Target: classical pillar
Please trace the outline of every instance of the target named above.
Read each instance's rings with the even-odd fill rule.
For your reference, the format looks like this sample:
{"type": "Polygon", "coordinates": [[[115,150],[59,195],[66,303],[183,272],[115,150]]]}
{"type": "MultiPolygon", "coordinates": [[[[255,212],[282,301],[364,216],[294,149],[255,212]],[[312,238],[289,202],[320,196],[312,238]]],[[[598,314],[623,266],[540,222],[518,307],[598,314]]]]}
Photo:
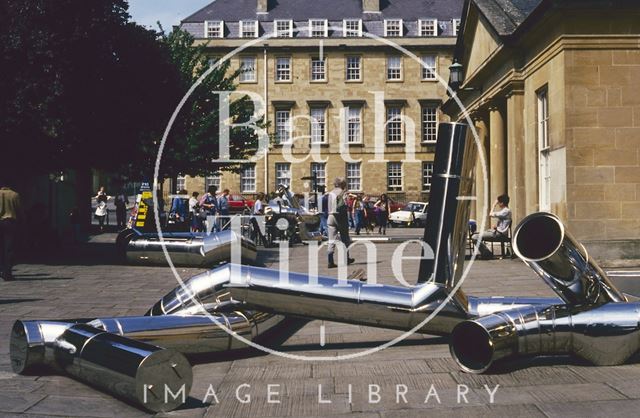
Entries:
{"type": "MultiPolygon", "coordinates": [[[[486,209],[483,214],[485,199],[490,199],[487,201],[491,202],[484,180],[485,172],[481,163],[480,152],[478,154],[475,170],[475,194],[476,198],[475,207],[473,218],[477,220],[479,224],[482,222],[482,218],[487,216],[486,209]]],[[[489,167],[489,158],[487,145],[489,133],[487,124],[484,117],[478,115],[475,119],[475,124],[480,142],[480,146],[484,155],[487,171],[487,176],[489,175],[488,171],[489,167]]]]}
{"type": "Polygon", "coordinates": [[[490,138],[489,144],[490,146],[489,156],[490,162],[490,189],[489,193],[490,199],[490,205],[495,201],[496,197],[507,192],[507,173],[506,154],[507,150],[506,135],[506,130],[503,105],[502,103],[495,103],[489,108],[490,138]]]}
{"type": "Polygon", "coordinates": [[[526,163],[525,158],[524,117],[524,91],[520,89],[514,89],[507,96],[507,153],[508,193],[511,199],[510,205],[513,215],[514,222],[517,222],[527,214],[526,207],[525,184],[526,163]]]}

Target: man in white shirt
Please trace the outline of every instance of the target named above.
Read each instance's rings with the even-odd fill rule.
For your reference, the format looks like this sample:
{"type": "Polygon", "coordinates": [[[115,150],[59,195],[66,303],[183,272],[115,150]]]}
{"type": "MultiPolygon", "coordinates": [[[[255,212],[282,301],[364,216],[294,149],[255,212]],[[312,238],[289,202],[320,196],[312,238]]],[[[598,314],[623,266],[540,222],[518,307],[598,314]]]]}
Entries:
{"type": "MultiPolygon", "coordinates": [[[[337,268],[334,257],[334,253],[337,241],[340,241],[348,248],[351,243],[349,235],[348,214],[347,216],[348,208],[345,199],[347,184],[346,180],[341,177],[337,177],[334,182],[335,188],[325,196],[326,200],[326,208],[328,215],[327,223],[328,227],[328,268],[337,268]]],[[[347,264],[352,264],[355,260],[349,257],[349,254],[347,250],[347,264]]]]}
{"type": "MultiPolygon", "coordinates": [[[[479,240],[492,242],[509,241],[509,230],[512,220],[512,213],[508,206],[510,200],[508,195],[504,194],[499,196],[493,206],[490,217],[498,219],[495,225],[492,229],[485,231],[480,234],[476,233],[472,237],[475,244],[479,240]]],[[[482,258],[492,258],[492,253],[483,242],[480,242],[478,246],[482,258]]]]}

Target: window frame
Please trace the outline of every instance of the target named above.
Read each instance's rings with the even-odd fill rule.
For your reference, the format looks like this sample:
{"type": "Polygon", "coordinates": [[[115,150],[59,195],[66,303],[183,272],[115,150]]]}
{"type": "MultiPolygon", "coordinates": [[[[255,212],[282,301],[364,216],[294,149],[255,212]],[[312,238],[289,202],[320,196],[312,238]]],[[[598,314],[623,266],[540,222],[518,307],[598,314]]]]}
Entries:
{"type": "Polygon", "coordinates": [[[345,112],[346,120],[345,127],[346,131],[345,133],[346,145],[358,145],[363,144],[363,116],[362,118],[363,106],[361,105],[349,105],[345,107],[345,112]],[[357,124],[354,117],[354,126],[357,126],[357,137],[355,141],[350,141],[351,135],[351,125],[352,121],[351,110],[357,110],[357,124]]]}
{"type": "Polygon", "coordinates": [[[388,55],[386,62],[386,81],[391,82],[398,82],[403,81],[403,60],[401,55],[388,55]],[[398,68],[390,68],[392,58],[393,59],[397,59],[399,64],[398,68]],[[397,78],[392,78],[391,73],[392,69],[397,76],[397,78]]]}
{"type": "Polygon", "coordinates": [[[222,20],[205,20],[204,23],[204,35],[205,39],[213,39],[224,38],[224,21],[222,20]],[[210,36],[210,25],[215,23],[216,25],[217,23],[219,33],[218,36],[210,36]]]}
{"type": "Polygon", "coordinates": [[[324,174],[323,175],[322,177],[318,176],[317,179],[318,180],[317,185],[326,187],[327,183],[327,166],[325,162],[311,162],[310,165],[310,173],[313,177],[314,172],[320,171],[324,174]],[[322,168],[319,170],[314,170],[314,168],[317,168],[320,167],[322,168]]]}
{"type": "Polygon", "coordinates": [[[539,210],[548,212],[551,208],[551,164],[550,151],[551,153],[549,124],[550,120],[548,85],[536,90],[536,133],[538,145],[538,150],[537,155],[538,159],[539,205],[539,210]]]}
{"type": "Polygon", "coordinates": [[[308,22],[308,36],[311,38],[324,38],[328,37],[328,20],[326,19],[309,19],[308,22]],[[321,23],[322,25],[322,34],[318,36],[314,34],[315,29],[314,26],[315,23],[321,23]]]}
{"type": "Polygon", "coordinates": [[[362,192],[362,162],[346,162],[345,165],[345,178],[347,182],[347,190],[355,192],[362,192]],[[350,183],[357,180],[358,186],[357,188],[351,187],[350,183]],[[350,168],[357,168],[357,176],[350,176],[350,172],[355,174],[355,170],[350,170],[350,168]]]}
{"type": "Polygon", "coordinates": [[[244,65],[243,61],[246,59],[253,59],[253,71],[244,71],[240,73],[239,77],[239,83],[257,83],[257,57],[253,55],[246,55],[244,56],[240,56],[240,68],[242,69],[244,65]],[[253,74],[253,79],[243,79],[248,74],[253,74]]]}
{"type": "MultiPolygon", "coordinates": [[[[363,82],[363,61],[361,55],[345,55],[345,82],[363,82]],[[358,78],[349,78],[349,70],[350,72],[349,61],[351,59],[357,59],[358,65],[357,69],[358,73],[358,78]]],[[[351,70],[355,70],[352,67],[351,70]]]]}
{"type": "Polygon", "coordinates": [[[420,56],[421,65],[420,63],[421,77],[421,81],[437,81],[438,63],[438,54],[424,54],[420,56]],[[426,64],[425,58],[433,58],[433,67],[426,67],[425,62],[426,64]],[[432,77],[427,77],[430,73],[432,77]]]}
{"type": "Polygon", "coordinates": [[[452,19],[452,33],[454,37],[457,37],[459,33],[461,21],[461,19],[452,19]]]}
{"type": "Polygon", "coordinates": [[[310,130],[310,144],[328,144],[327,131],[327,119],[326,114],[327,110],[325,106],[311,106],[309,110],[310,130]],[[321,141],[314,141],[314,127],[317,126],[321,127],[320,131],[321,141]],[[321,117],[322,117],[321,121],[317,121],[316,117],[313,115],[314,111],[319,111],[322,113],[321,117]]]}
{"type": "Polygon", "coordinates": [[[384,37],[403,37],[404,33],[404,30],[403,19],[384,19],[384,37]],[[395,23],[399,24],[398,25],[398,34],[396,35],[390,35],[389,32],[389,26],[395,23]]]}
{"type": "Polygon", "coordinates": [[[239,37],[242,38],[250,39],[251,38],[255,38],[259,37],[259,28],[258,21],[256,20],[240,20],[239,25],[239,37]],[[253,35],[251,36],[245,36],[245,25],[248,24],[252,24],[253,26],[253,35]]]}
{"type": "Polygon", "coordinates": [[[437,142],[438,131],[439,111],[439,106],[432,104],[421,104],[421,143],[426,144],[436,144],[437,142]],[[434,120],[427,121],[425,116],[427,110],[433,110],[434,120]],[[430,136],[434,137],[432,140],[426,139],[430,136]]]}
{"type": "Polygon", "coordinates": [[[219,190],[221,189],[221,185],[222,175],[218,173],[213,173],[209,175],[205,175],[204,179],[205,185],[204,189],[207,190],[209,186],[214,186],[219,190]]]}
{"type": "Polygon", "coordinates": [[[439,28],[438,23],[438,19],[430,18],[426,19],[419,19],[418,23],[419,33],[420,37],[437,37],[438,35],[438,30],[439,28]],[[431,33],[425,33],[423,26],[425,24],[429,24],[429,23],[433,25],[431,33]]]}
{"type": "Polygon", "coordinates": [[[291,163],[287,162],[276,162],[274,166],[275,173],[274,178],[277,187],[282,184],[283,184],[290,189],[292,181],[292,176],[291,163]],[[279,173],[283,173],[284,172],[288,173],[288,177],[279,177],[279,173]],[[288,180],[288,184],[284,184],[280,179],[284,179],[288,180]],[[279,170],[279,167],[286,168],[286,170],[279,170]]]}
{"type": "Polygon", "coordinates": [[[256,193],[257,189],[257,169],[255,163],[248,164],[244,164],[241,170],[240,175],[240,193],[256,193]],[[252,181],[253,186],[250,190],[245,188],[245,181],[247,180],[252,181]],[[248,177],[246,174],[246,169],[252,169],[253,175],[248,177]]]}
{"type": "Polygon", "coordinates": [[[320,57],[312,56],[310,59],[310,82],[314,83],[318,83],[327,82],[327,57],[323,56],[321,61],[320,57]],[[316,62],[322,62],[323,71],[322,72],[323,78],[321,79],[314,79],[314,63],[316,62]]]}
{"type": "Polygon", "coordinates": [[[430,193],[433,179],[434,161],[422,161],[422,171],[421,175],[422,183],[422,192],[430,193]]]}
{"type": "Polygon", "coordinates": [[[275,127],[275,134],[276,145],[291,144],[293,135],[292,116],[292,110],[289,108],[277,108],[274,115],[275,127]],[[279,116],[286,112],[289,115],[286,121],[286,125],[281,129],[281,124],[285,122],[284,120],[279,120],[279,116]],[[281,131],[287,134],[286,141],[283,141],[280,135],[281,131]]]}
{"type": "Polygon", "coordinates": [[[186,191],[186,175],[180,174],[179,173],[176,177],[176,193],[178,193],[182,190],[185,189],[186,191]],[[180,184],[182,184],[182,187],[180,187],[180,184]]]}
{"type": "Polygon", "coordinates": [[[292,56],[277,56],[275,59],[275,83],[291,83],[293,78],[292,63],[292,56]],[[285,58],[288,62],[288,79],[279,79],[279,72],[284,70],[279,69],[279,60],[285,60],[285,58]]]}
{"type": "Polygon", "coordinates": [[[273,21],[274,28],[273,31],[275,38],[293,38],[293,20],[289,19],[277,19],[273,21]],[[278,23],[288,23],[288,28],[281,31],[278,27],[278,23]]]}
{"type": "Polygon", "coordinates": [[[343,37],[361,37],[363,36],[362,31],[362,19],[343,19],[343,37]],[[347,23],[350,22],[356,22],[358,25],[358,29],[357,27],[356,31],[354,35],[353,29],[348,29],[347,27],[347,23]]]}
{"type": "Polygon", "coordinates": [[[387,163],[387,191],[392,192],[402,192],[404,184],[403,183],[403,166],[402,162],[391,161],[387,163]],[[399,184],[392,185],[392,179],[397,181],[399,184]],[[391,170],[393,166],[395,173],[394,171],[393,177],[391,174],[391,170]],[[398,167],[399,165],[399,174],[396,172],[398,171],[394,169],[398,167]]]}
{"type": "Polygon", "coordinates": [[[403,115],[404,111],[403,106],[390,104],[385,106],[385,143],[393,145],[400,144],[404,144],[404,122],[403,115]],[[399,110],[399,114],[391,118],[389,117],[391,109],[395,110],[399,110]],[[395,136],[399,135],[400,140],[390,140],[391,135],[395,136]],[[397,131],[399,132],[391,132],[391,130],[397,131]],[[400,118],[396,121],[395,118],[400,118]]]}

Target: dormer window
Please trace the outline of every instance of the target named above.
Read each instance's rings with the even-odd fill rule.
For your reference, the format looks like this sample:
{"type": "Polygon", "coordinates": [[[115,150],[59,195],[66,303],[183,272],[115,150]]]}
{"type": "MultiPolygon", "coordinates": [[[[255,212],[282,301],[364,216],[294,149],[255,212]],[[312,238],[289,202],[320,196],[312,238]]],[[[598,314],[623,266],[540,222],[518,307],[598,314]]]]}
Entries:
{"type": "Polygon", "coordinates": [[[319,37],[328,37],[328,23],[326,19],[309,19],[309,36],[318,38],[319,37]]]}
{"type": "Polygon", "coordinates": [[[438,23],[437,19],[419,19],[420,36],[425,37],[433,37],[438,35],[438,23]]]}
{"type": "Polygon", "coordinates": [[[205,38],[224,38],[224,28],[223,21],[205,21],[204,30],[205,34],[205,38]]]}
{"type": "Polygon", "coordinates": [[[461,21],[460,19],[452,19],[452,30],[453,36],[458,36],[459,31],[460,27],[461,21]]]}
{"type": "Polygon", "coordinates": [[[384,19],[384,37],[399,37],[403,36],[403,23],[402,19],[384,19]]]}
{"type": "Polygon", "coordinates": [[[276,37],[281,38],[293,38],[293,20],[275,20],[274,23],[275,29],[275,33],[276,37]]]}
{"type": "Polygon", "coordinates": [[[343,37],[362,37],[362,19],[345,19],[343,22],[343,37]]]}
{"type": "Polygon", "coordinates": [[[258,38],[258,21],[251,20],[249,21],[240,21],[240,27],[239,32],[241,38],[258,38]]]}

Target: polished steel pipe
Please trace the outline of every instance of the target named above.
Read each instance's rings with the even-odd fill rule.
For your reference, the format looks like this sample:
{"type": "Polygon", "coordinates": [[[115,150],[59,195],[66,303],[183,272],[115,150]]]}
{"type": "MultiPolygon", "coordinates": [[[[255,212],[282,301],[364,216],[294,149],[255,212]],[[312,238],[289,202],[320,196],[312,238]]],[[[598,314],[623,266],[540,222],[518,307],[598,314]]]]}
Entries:
{"type": "Polygon", "coordinates": [[[191,366],[183,355],[173,350],[165,349],[105,332],[85,324],[78,324],[67,328],[54,344],[54,354],[56,362],[65,372],[77,379],[153,412],[162,412],[171,411],[183,403],[191,388],[193,376],[191,366]],[[182,394],[175,398],[172,394],[182,394]]]}
{"type": "Polygon", "coordinates": [[[558,217],[550,213],[540,212],[525,217],[517,226],[513,235],[513,251],[546,282],[568,305],[600,305],[611,302],[625,302],[626,298],[613,284],[595,261],[591,259],[583,245],[576,241],[566,229],[558,217]]]}
{"type": "Polygon", "coordinates": [[[522,307],[459,323],[452,332],[450,350],[454,359],[463,370],[473,373],[481,373],[487,370],[498,361],[520,355],[572,354],[599,366],[622,364],[632,355],[640,349],[640,303],[610,303],[590,309],[560,305],[544,307],[522,307]]]}
{"type": "MultiPolygon", "coordinates": [[[[329,277],[312,277],[306,274],[286,272],[255,267],[226,264],[211,271],[193,277],[158,301],[146,315],[166,315],[184,311],[199,305],[211,306],[206,310],[215,311],[229,303],[233,309],[249,309],[271,313],[393,329],[410,330],[419,324],[445,301],[449,292],[444,285],[437,283],[427,283],[413,287],[385,285],[373,285],[356,281],[341,280],[329,277]]],[[[452,298],[435,317],[418,331],[423,333],[448,335],[457,323],[474,316],[532,304],[547,306],[561,302],[558,298],[516,298],[502,297],[480,298],[464,296],[464,299],[452,298]]]]}
{"type": "Polygon", "coordinates": [[[442,283],[451,289],[460,279],[462,274],[466,245],[472,191],[473,187],[477,149],[472,132],[465,123],[439,123],[438,132],[427,218],[425,224],[423,239],[433,252],[433,257],[423,252],[417,283],[433,282],[442,283]]]}
{"type": "MultiPolygon", "coordinates": [[[[254,242],[230,230],[225,230],[215,233],[163,233],[163,241],[174,265],[194,267],[211,267],[222,262],[230,261],[234,245],[238,245],[242,261],[250,263],[255,263],[257,256],[257,250],[254,242]]],[[[125,251],[127,261],[133,264],[152,265],[166,265],[167,263],[158,234],[150,234],[133,231],[124,231],[127,237],[118,240],[125,251]]]]}

